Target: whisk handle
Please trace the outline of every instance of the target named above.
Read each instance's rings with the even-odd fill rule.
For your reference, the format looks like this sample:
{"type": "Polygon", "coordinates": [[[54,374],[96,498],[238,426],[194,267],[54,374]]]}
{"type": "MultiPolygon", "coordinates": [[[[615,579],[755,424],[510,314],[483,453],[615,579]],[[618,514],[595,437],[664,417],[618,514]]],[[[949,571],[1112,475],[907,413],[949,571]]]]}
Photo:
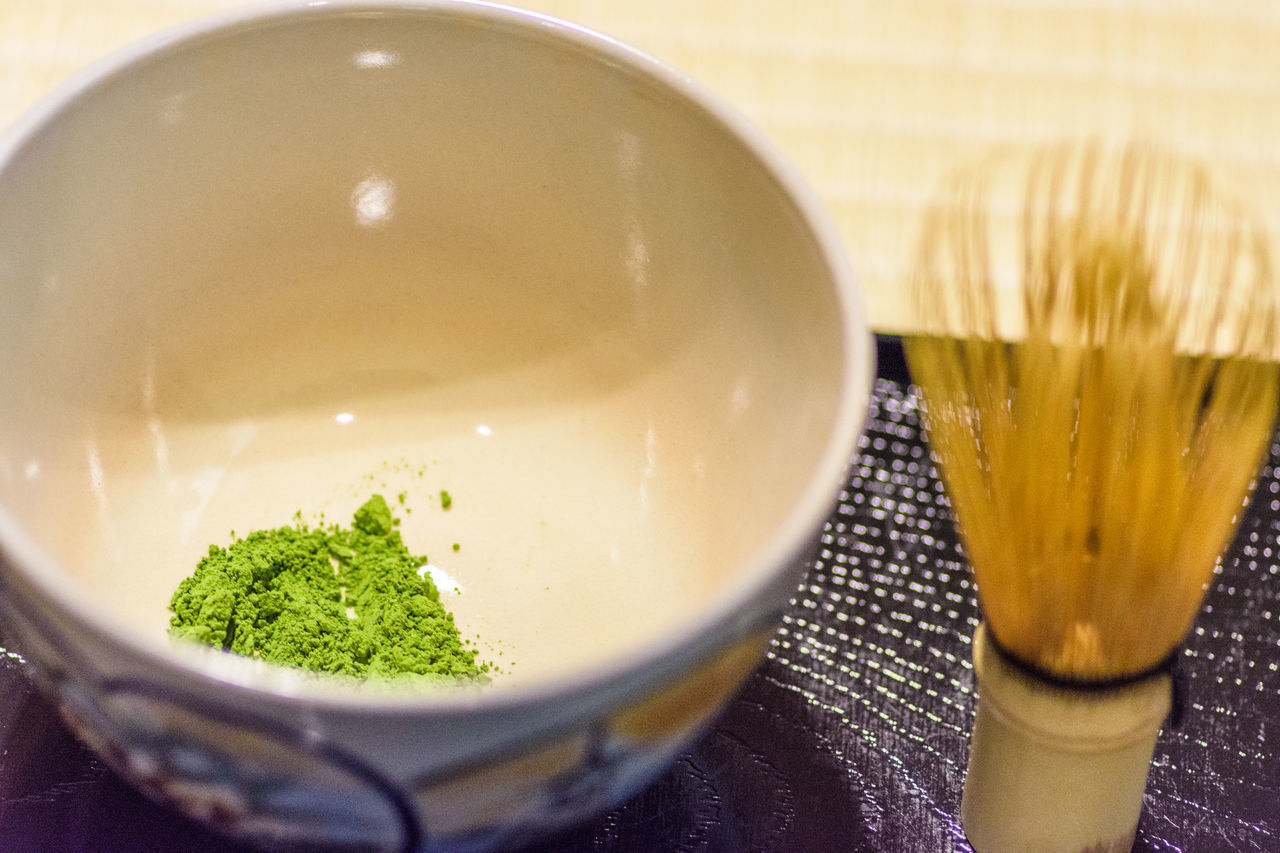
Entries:
{"type": "Polygon", "coordinates": [[[974,659],[979,695],[961,809],[962,824],[976,853],[1127,853],[1132,847],[1157,734],[1171,704],[1171,677],[1165,670],[1138,682],[1105,690],[1081,690],[1056,686],[1029,675],[994,648],[985,625],[980,625],[974,637],[974,659]]]}

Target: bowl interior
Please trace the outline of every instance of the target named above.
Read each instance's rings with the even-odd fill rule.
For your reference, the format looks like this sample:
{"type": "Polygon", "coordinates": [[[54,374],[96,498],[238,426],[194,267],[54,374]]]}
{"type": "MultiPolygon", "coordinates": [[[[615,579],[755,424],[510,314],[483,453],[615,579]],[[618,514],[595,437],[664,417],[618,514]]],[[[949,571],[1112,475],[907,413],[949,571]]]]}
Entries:
{"type": "Polygon", "coordinates": [[[165,645],[169,595],[212,543],[302,517],[343,522],[374,491],[398,506],[407,543],[454,579],[442,586],[461,626],[504,671],[500,684],[545,678],[629,651],[687,621],[744,579],[753,553],[780,530],[828,452],[846,381],[845,313],[823,254],[793,202],[742,141],[692,101],[582,36],[481,11],[314,11],[213,31],[167,46],[93,84],[18,140],[0,174],[0,504],[123,629],[165,645]]]}

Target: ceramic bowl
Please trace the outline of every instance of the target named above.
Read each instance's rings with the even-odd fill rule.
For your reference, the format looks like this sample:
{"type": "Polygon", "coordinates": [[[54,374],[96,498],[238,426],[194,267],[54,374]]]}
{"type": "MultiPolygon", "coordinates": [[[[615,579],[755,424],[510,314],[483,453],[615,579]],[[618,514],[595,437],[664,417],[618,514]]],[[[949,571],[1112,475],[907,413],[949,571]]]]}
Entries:
{"type": "Polygon", "coordinates": [[[259,842],[354,849],[497,848],[553,831],[610,808],[654,777],[713,716],[760,659],[840,487],[864,414],[872,365],[863,309],[832,225],[792,167],[722,101],[682,75],[610,39],[559,21],[485,3],[303,2],[234,11],[147,40],[80,74],[23,117],[0,142],[0,602],[6,637],[22,650],[76,732],[128,780],[219,829],[259,842]],[[342,521],[373,491],[392,499],[411,550],[428,554],[460,627],[498,671],[484,689],[360,689],[168,639],[168,596],[212,543],[294,519],[342,521]]]}

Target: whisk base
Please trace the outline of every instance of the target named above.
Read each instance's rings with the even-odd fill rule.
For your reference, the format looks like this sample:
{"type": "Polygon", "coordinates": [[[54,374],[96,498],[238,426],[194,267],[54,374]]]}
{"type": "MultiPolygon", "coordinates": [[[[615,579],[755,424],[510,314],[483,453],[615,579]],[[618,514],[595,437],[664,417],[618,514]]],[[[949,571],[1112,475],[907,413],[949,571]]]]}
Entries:
{"type": "Polygon", "coordinates": [[[1104,692],[1071,690],[1039,682],[1009,664],[987,639],[985,625],[980,625],[974,636],[974,659],[979,698],[961,807],[962,825],[976,853],[1126,853],[1132,848],[1151,759],[1161,723],[1170,709],[1171,678],[1165,673],[1130,686],[1104,692]]]}

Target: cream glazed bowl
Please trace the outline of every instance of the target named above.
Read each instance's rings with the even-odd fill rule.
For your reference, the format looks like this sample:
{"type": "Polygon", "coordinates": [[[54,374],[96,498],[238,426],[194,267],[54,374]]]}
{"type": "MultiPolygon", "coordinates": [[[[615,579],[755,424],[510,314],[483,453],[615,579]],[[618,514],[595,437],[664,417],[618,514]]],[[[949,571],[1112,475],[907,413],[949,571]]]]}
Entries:
{"type": "Polygon", "coordinates": [[[608,38],[538,15],[486,4],[437,2],[299,2],[238,10],[149,39],[82,73],[29,112],[0,141],[0,601],[3,635],[23,652],[73,728],[128,780],[221,830],[262,843],[355,850],[490,849],[522,842],[607,810],[651,779],[703,728],[760,659],[838,493],[864,414],[873,364],[863,309],[833,226],[791,165],[720,99],[676,72],[608,38]],[[363,688],[169,640],[168,597],[213,542],[303,516],[343,521],[373,491],[393,499],[409,547],[432,558],[446,604],[498,671],[489,686],[449,690],[363,688]]]}

